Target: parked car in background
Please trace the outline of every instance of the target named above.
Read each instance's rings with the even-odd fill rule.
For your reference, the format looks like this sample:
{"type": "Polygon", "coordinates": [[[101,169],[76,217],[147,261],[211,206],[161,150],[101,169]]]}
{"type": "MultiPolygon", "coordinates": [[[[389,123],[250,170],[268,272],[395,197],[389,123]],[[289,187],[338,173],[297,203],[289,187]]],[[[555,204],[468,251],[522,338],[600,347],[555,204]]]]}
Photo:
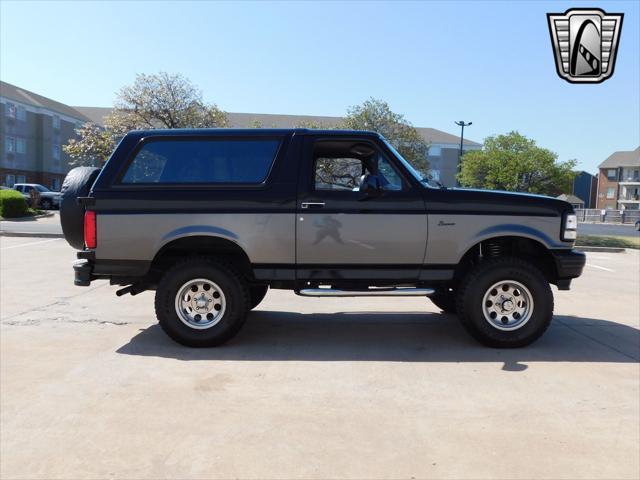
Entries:
{"type": "Polygon", "coordinates": [[[13,188],[23,194],[28,202],[31,200],[31,190],[35,189],[39,194],[40,199],[39,201],[39,205],[29,205],[32,207],[39,207],[46,210],[57,208],[59,208],[60,200],[60,193],[49,190],[48,188],[40,184],[17,183],[13,188]]]}

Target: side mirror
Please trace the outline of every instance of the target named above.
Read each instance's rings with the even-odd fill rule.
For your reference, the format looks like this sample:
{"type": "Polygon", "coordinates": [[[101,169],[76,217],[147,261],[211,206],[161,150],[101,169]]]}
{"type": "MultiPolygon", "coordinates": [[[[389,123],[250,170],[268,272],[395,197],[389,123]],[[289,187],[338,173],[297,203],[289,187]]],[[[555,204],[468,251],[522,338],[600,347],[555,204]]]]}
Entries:
{"type": "Polygon", "coordinates": [[[379,176],[372,174],[366,174],[362,180],[360,186],[360,191],[369,195],[379,195],[382,191],[382,183],[379,176]]]}

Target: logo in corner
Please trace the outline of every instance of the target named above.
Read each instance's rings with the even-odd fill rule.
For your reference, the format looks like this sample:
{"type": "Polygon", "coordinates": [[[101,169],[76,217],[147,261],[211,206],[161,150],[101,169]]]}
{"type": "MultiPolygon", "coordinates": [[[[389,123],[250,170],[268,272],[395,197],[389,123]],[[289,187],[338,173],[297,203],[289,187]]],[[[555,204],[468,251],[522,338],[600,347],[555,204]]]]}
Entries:
{"type": "Polygon", "coordinates": [[[600,9],[577,8],[568,10],[564,13],[549,13],[547,16],[552,45],[556,62],[556,69],[559,76],[571,83],[601,83],[613,75],[624,13],[609,14],[600,9]]]}

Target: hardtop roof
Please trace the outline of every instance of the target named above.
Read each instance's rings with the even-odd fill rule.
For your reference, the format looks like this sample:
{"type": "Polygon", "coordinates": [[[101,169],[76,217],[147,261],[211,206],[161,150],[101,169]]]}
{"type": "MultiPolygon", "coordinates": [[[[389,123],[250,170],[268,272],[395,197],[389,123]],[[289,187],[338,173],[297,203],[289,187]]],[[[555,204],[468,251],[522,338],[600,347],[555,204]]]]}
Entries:
{"type": "Polygon", "coordinates": [[[377,132],[356,130],[338,130],[328,129],[324,130],[316,129],[297,128],[285,129],[267,129],[259,128],[240,129],[218,128],[201,128],[197,129],[162,129],[134,130],[129,132],[127,136],[145,137],[160,136],[164,137],[177,136],[222,136],[227,137],[232,136],[245,137],[284,136],[294,133],[297,135],[305,135],[342,136],[366,136],[380,138],[382,137],[377,132]]]}

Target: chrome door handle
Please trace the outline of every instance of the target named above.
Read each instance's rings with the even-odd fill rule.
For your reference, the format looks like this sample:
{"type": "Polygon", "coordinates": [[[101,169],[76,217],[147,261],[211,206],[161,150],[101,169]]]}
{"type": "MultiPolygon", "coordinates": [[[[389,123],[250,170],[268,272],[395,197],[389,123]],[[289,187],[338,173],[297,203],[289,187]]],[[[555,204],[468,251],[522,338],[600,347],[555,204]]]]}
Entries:
{"type": "Polygon", "coordinates": [[[325,206],[325,202],[304,202],[300,205],[302,209],[308,209],[321,208],[325,206]]]}

